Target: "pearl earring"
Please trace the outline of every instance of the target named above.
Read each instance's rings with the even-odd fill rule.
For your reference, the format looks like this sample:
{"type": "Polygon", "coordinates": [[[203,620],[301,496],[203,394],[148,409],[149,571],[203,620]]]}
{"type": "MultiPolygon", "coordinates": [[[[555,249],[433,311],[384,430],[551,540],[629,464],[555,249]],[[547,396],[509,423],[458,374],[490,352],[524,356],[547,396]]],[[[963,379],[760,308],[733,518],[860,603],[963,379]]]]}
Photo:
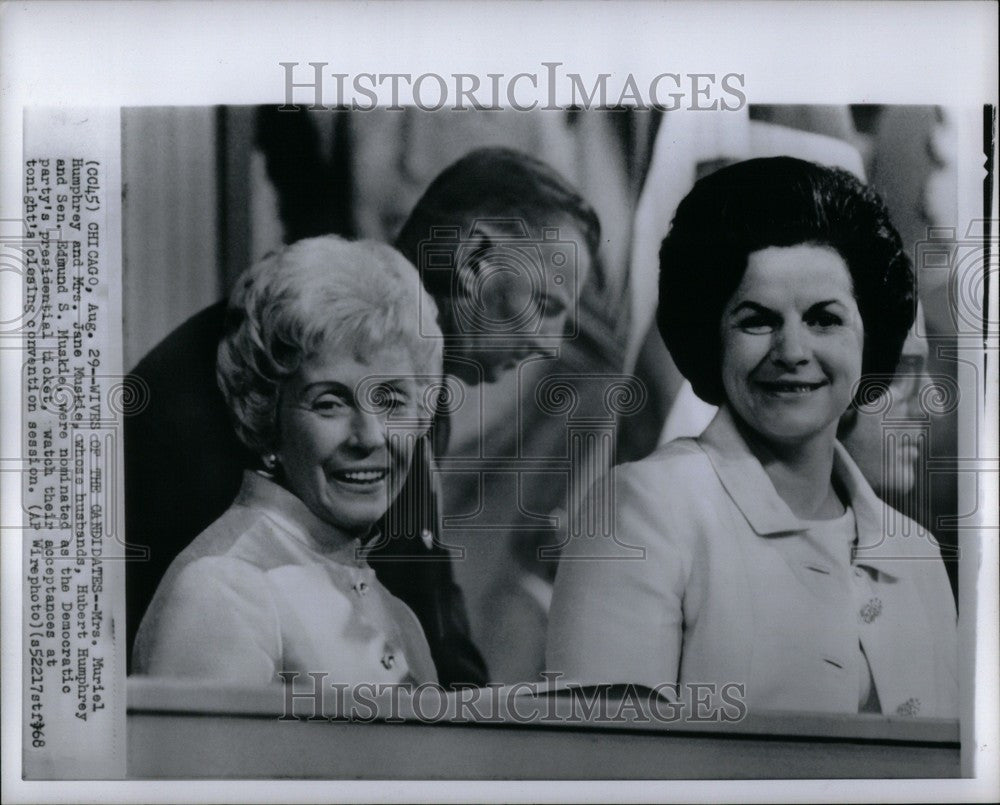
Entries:
{"type": "Polygon", "coordinates": [[[265,467],[269,472],[273,472],[276,468],[278,464],[278,458],[276,454],[272,453],[269,453],[262,456],[262,460],[265,467]]]}

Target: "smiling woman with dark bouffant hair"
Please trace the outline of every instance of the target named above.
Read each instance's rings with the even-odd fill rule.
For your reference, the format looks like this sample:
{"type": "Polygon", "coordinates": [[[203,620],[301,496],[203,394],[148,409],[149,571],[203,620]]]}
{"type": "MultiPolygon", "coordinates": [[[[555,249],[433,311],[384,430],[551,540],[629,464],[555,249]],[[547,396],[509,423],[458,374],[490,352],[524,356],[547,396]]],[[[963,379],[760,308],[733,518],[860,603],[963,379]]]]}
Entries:
{"type": "Polygon", "coordinates": [[[701,398],[721,408],[700,438],[675,440],[639,462],[618,467],[614,476],[614,541],[641,551],[598,559],[593,540],[569,540],[559,567],[550,622],[547,665],[576,684],[638,683],[681,698],[718,703],[738,690],[751,709],[957,717],[955,607],[935,543],[916,537],[918,526],[884,507],[835,435],[843,413],[872,393],[863,380],[891,378],[914,315],[913,275],[897,234],[878,196],[849,173],[790,158],[770,158],[737,163],[699,181],[680,205],[660,253],[660,330],[676,362],[701,398]]]}
{"type": "Polygon", "coordinates": [[[280,672],[325,672],[337,683],[438,681],[424,632],[412,611],[380,584],[365,558],[365,547],[409,472],[414,443],[429,427],[428,392],[441,377],[441,338],[425,337],[435,305],[420,286],[417,272],[398,252],[382,244],[327,236],[299,241],[261,260],[240,278],[229,301],[226,331],[218,350],[218,379],[240,439],[261,460],[257,469],[246,471],[235,503],[173,560],[138,630],[133,661],[137,674],[194,677],[254,685],[281,682],[280,672]],[[421,309],[431,313],[423,331],[417,326],[421,309]]]}

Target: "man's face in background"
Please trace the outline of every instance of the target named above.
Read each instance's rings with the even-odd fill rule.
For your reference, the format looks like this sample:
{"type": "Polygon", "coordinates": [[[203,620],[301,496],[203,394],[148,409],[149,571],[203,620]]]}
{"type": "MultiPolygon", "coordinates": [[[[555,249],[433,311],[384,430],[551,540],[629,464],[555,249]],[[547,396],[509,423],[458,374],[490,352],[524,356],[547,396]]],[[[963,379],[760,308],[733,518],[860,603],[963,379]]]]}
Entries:
{"type": "Polygon", "coordinates": [[[452,306],[448,350],[448,368],[467,382],[493,382],[503,373],[514,369],[524,360],[552,349],[565,335],[582,286],[590,272],[591,261],[585,238],[576,227],[568,225],[549,230],[551,238],[526,240],[512,239],[500,232],[480,231],[481,240],[465,251],[458,262],[459,280],[452,306]]]}

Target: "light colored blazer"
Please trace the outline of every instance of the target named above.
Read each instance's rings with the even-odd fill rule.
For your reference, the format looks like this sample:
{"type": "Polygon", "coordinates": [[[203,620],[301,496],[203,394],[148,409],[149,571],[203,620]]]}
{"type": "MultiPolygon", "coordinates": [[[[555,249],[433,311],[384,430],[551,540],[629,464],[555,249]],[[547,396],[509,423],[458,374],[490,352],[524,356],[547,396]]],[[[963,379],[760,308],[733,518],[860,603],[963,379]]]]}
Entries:
{"type": "Polygon", "coordinates": [[[936,543],[914,523],[881,503],[844,449],[837,443],[833,475],[848,497],[857,521],[858,541],[853,553],[847,541],[835,546],[818,541],[784,503],[724,408],[700,438],[672,441],[641,461],[615,468],[613,518],[615,541],[572,538],[564,549],[556,582],[548,633],[547,668],[578,684],[635,683],[654,688],[665,683],[743,684],[748,708],[826,712],[858,712],[860,678],[868,673],[858,642],[864,648],[883,714],[957,717],[957,634],[954,601],[936,543]]]}
{"type": "Polygon", "coordinates": [[[141,623],[133,654],[135,673],[151,675],[197,677],[254,685],[281,682],[278,672],[325,672],[326,684],[338,682],[347,684],[438,681],[423,630],[413,612],[379,583],[363,556],[359,540],[349,539],[311,513],[297,497],[259,473],[247,472],[235,504],[185,549],[170,566],[141,623]]]}

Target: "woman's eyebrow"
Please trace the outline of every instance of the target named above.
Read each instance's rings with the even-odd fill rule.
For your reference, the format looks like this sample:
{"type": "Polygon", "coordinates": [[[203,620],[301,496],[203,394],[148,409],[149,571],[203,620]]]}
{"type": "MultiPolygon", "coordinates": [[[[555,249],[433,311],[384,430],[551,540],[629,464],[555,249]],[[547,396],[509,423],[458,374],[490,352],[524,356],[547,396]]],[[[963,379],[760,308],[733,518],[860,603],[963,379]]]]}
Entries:
{"type": "Polygon", "coordinates": [[[409,394],[411,384],[409,378],[387,378],[379,379],[372,383],[359,384],[358,389],[387,388],[395,393],[404,394],[409,394]]]}
{"type": "Polygon", "coordinates": [[[825,300],[816,302],[811,305],[809,309],[812,310],[817,308],[821,308],[825,307],[829,305],[836,305],[843,306],[844,303],[840,300],[836,299],[825,300]]]}
{"type": "Polygon", "coordinates": [[[403,392],[407,391],[410,381],[406,378],[395,378],[384,381],[385,385],[391,386],[395,390],[403,392]]]}
{"type": "Polygon", "coordinates": [[[324,392],[332,392],[349,399],[353,397],[353,390],[348,386],[339,381],[329,380],[319,380],[308,384],[303,388],[302,393],[307,394],[321,389],[324,392]]]}
{"type": "Polygon", "coordinates": [[[764,305],[748,300],[744,300],[737,305],[731,312],[730,315],[736,315],[745,309],[753,312],[774,315],[774,311],[764,305]]]}

